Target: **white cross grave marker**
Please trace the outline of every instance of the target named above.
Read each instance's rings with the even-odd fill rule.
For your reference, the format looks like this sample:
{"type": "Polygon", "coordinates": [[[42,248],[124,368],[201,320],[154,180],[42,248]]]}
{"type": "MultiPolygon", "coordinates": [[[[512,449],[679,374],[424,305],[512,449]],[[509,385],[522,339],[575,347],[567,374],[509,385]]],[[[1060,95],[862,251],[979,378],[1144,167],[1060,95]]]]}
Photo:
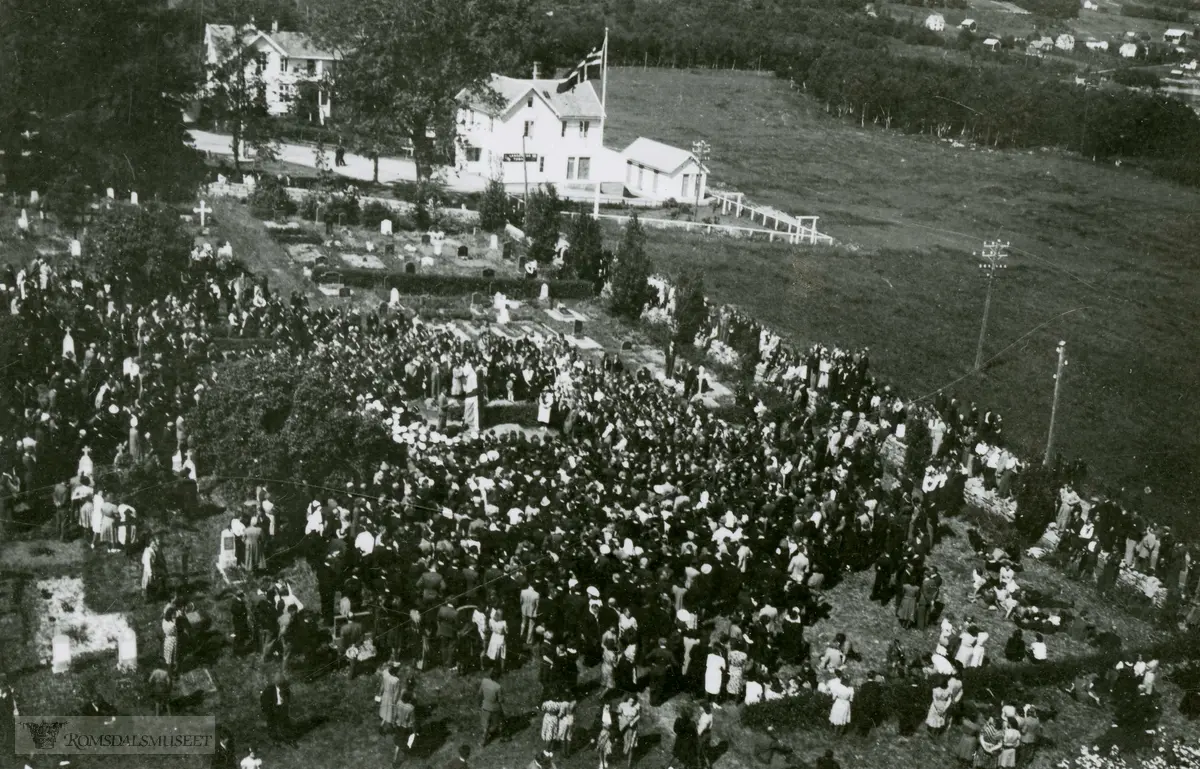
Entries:
{"type": "Polygon", "coordinates": [[[200,215],[200,224],[201,228],[204,228],[206,223],[206,215],[212,212],[212,209],[207,208],[205,201],[201,200],[199,206],[192,211],[200,215]]]}

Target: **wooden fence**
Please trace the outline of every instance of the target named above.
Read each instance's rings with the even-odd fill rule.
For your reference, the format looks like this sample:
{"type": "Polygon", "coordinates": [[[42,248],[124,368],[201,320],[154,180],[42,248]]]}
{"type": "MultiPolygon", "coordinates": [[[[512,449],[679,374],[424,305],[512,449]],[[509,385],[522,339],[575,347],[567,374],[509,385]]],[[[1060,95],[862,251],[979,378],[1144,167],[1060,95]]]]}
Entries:
{"type": "MultiPolygon", "coordinates": [[[[830,245],[834,241],[828,236],[812,231],[781,232],[776,230],[682,220],[639,217],[639,222],[644,226],[659,229],[673,229],[706,234],[717,234],[738,238],[767,240],[771,242],[778,240],[795,244],[830,245]]],[[[633,217],[625,215],[600,214],[598,218],[624,225],[633,217]]],[[[568,216],[580,216],[578,212],[563,212],[568,216]]]]}
{"type": "Polygon", "coordinates": [[[783,231],[791,243],[833,244],[832,236],[822,234],[817,230],[819,216],[794,216],[766,207],[755,206],[747,202],[742,193],[725,193],[709,189],[708,197],[720,204],[721,213],[727,215],[731,214],[738,218],[745,216],[752,222],[756,221],[776,232],[783,231]]]}

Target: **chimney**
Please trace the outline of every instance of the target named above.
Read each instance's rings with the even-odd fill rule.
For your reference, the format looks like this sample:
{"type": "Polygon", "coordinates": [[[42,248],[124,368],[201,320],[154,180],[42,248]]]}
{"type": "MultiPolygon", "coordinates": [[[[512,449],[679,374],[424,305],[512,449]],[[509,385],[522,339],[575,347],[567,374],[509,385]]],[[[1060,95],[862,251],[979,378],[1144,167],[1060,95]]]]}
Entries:
{"type": "Polygon", "coordinates": [[[537,81],[539,73],[539,62],[533,62],[532,79],[537,81]]]}
{"type": "Polygon", "coordinates": [[[277,20],[272,21],[271,29],[272,33],[278,33],[279,29],[279,25],[277,20]]]}

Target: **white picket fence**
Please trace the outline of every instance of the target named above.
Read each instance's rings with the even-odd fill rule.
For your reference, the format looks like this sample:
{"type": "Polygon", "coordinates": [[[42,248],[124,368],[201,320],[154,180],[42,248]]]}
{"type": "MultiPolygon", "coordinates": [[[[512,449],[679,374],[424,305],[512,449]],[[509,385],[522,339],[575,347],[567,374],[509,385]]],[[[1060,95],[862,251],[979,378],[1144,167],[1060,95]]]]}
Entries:
{"type": "MultiPolygon", "coordinates": [[[[831,245],[834,241],[828,236],[815,232],[815,220],[812,228],[788,232],[752,227],[708,223],[683,219],[668,219],[639,217],[639,222],[644,226],[657,229],[672,229],[705,234],[714,234],[737,238],[764,240],[773,242],[777,240],[794,244],[831,245]]],[[[600,219],[613,221],[621,225],[626,224],[632,217],[627,215],[599,214],[600,219]]],[[[579,212],[563,212],[569,216],[579,216],[579,212]]],[[[585,213],[587,217],[592,213],[585,213]]]]}
{"type": "Polygon", "coordinates": [[[763,227],[769,227],[775,231],[782,231],[788,238],[788,242],[833,245],[833,238],[818,231],[819,216],[794,216],[768,207],[756,206],[747,202],[742,193],[727,193],[710,189],[707,193],[709,198],[718,202],[723,215],[732,215],[738,218],[745,216],[752,222],[759,221],[763,227]]]}

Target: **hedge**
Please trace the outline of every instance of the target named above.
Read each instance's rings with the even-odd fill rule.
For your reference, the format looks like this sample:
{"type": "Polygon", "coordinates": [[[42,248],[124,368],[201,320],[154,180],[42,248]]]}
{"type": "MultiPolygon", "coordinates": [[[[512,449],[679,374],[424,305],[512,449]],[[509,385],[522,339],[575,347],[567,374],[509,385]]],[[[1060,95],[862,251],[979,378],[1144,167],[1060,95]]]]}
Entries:
{"type": "MultiPolygon", "coordinates": [[[[993,664],[963,671],[964,690],[968,700],[989,697],[995,701],[1015,702],[1027,696],[1029,690],[1051,686],[1067,686],[1082,674],[1103,672],[1112,669],[1118,661],[1135,659],[1139,656],[1145,660],[1156,659],[1165,664],[1196,658],[1200,652],[1200,643],[1180,643],[1176,640],[1113,653],[1105,652],[1042,663],[993,664]]],[[[779,729],[826,729],[832,701],[831,696],[812,690],[805,690],[799,696],[750,705],[743,710],[742,719],[744,725],[761,730],[771,725],[779,729]]],[[[912,702],[912,687],[901,681],[887,681],[883,686],[880,712],[891,718],[918,704],[912,702]]],[[[930,697],[933,681],[922,682],[930,697]]],[[[929,703],[928,695],[919,703],[924,709],[929,703]]]]}
{"type": "MultiPolygon", "coordinates": [[[[339,273],[344,285],[362,288],[397,288],[402,294],[447,296],[480,293],[492,294],[500,291],[510,298],[535,299],[539,296],[542,281],[548,283],[550,296],[554,299],[585,299],[595,296],[592,282],[579,280],[529,280],[517,278],[390,272],[365,269],[348,268],[328,271],[339,273]]],[[[319,280],[326,272],[314,273],[314,280],[319,280]]]]}
{"type": "Polygon", "coordinates": [[[538,407],[536,403],[527,401],[513,402],[503,401],[486,405],[483,411],[483,427],[490,427],[502,424],[516,424],[522,427],[534,428],[541,426],[537,419],[538,407]]]}

